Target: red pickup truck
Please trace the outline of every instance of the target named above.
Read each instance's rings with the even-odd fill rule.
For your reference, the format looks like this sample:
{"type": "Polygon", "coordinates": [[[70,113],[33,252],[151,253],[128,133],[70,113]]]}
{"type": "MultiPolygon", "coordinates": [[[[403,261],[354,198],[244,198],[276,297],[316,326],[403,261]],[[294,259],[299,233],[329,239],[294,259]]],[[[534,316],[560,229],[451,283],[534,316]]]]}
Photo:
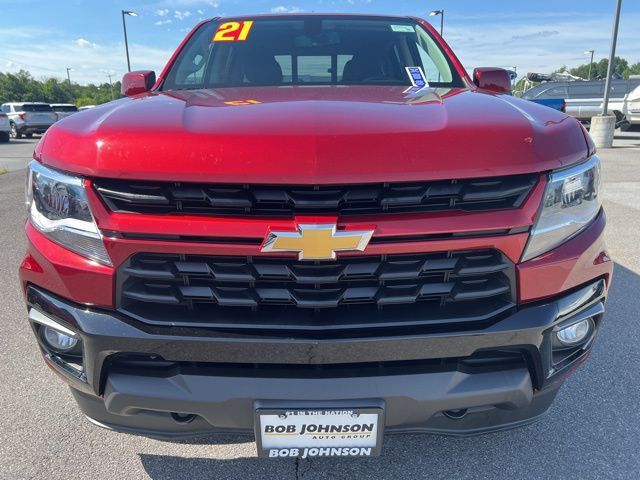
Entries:
{"type": "Polygon", "coordinates": [[[38,145],[28,173],[26,234],[30,243],[19,270],[30,321],[45,362],[69,385],[83,413],[95,424],[117,430],[168,438],[225,431],[255,432],[258,454],[269,457],[364,456],[379,454],[384,432],[471,434],[519,426],[537,419],[549,408],[565,378],[587,358],[603,317],[613,267],[604,245],[605,216],[601,207],[599,159],[585,129],[566,114],[510,96],[509,76],[503,69],[477,68],[471,78],[442,38],[423,20],[404,17],[340,15],[277,15],[206,20],[193,28],[157,79],[151,71],[130,72],[123,79],[124,98],[62,120],[49,129],[38,145]]]}

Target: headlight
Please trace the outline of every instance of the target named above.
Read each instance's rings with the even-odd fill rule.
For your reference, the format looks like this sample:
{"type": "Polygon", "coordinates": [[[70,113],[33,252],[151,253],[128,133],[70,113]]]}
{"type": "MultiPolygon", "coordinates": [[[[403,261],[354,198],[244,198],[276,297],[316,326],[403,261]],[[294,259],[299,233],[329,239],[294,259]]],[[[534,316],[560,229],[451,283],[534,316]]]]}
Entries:
{"type": "Polygon", "coordinates": [[[111,265],[111,261],[105,248],[101,234],[95,222],[89,206],[82,177],[74,176],[50,169],[35,161],[31,161],[28,169],[26,191],[26,202],[29,219],[34,227],[55,242],[81,255],[106,265],[111,265]]]}
{"type": "Polygon", "coordinates": [[[584,163],[565,169],[556,171],[551,174],[542,202],[542,207],[523,256],[523,261],[533,258],[558,246],[577,234],[589,224],[597,215],[601,209],[600,186],[600,162],[598,157],[594,155],[584,163]]]}

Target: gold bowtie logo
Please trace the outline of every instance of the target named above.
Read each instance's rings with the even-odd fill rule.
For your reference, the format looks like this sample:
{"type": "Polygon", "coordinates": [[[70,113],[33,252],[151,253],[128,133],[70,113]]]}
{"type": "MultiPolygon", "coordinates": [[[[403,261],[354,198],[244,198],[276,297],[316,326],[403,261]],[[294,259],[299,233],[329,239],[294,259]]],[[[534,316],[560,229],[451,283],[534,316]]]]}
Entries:
{"type": "Polygon", "coordinates": [[[336,224],[298,224],[298,232],[281,232],[273,231],[269,233],[261,249],[262,252],[298,252],[298,260],[329,260],[336,259],[336,251],[364,251],[373,234],[373,230],[355,231],[336,231],[336,224]]]}

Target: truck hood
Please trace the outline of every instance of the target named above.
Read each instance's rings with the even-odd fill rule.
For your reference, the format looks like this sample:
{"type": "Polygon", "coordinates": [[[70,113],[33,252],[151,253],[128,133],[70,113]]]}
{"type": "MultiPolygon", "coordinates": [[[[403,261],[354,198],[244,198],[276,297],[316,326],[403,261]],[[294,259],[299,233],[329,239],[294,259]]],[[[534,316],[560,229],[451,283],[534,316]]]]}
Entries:
{"type": "Polygon", "coordinates": [[[329,86],[323,87],[252,87],[151,93],[119,100],[63,119],[50,128],[36,150],[36,158],[53,167],[89,176],[154,180],[298,184],[379,182],[466,178],[534,172],[558,168],[586,158],[588,145],[577,121],[557,111],[516,98],[468,89],[427,89],[417,93],[406,92],[402,87],[329,86]]]}

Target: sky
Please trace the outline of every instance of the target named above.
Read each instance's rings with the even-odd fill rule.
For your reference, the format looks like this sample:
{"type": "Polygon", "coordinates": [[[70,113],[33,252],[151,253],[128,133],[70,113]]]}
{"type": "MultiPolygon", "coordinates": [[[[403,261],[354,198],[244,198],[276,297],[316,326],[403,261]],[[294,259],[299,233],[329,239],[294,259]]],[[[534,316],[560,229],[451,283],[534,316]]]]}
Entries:
{"type": "MultiPolygon", "coordinates": [[[[440,18],[427,16],[432,9],[445,9],[444,36],[469,71],[478,66],[517,67],[518,73],[552,71],[564,65],[573,67],[589,61],[583,51],[595,49],[595,60],[608,56],[615,0],[550,0],[518,1],[438,0],[432,1],[386,0],[0,0],[0,73],[28,69],[36,78],[51,77],[66,78],[66,68],[71,68],[71,80],[82,84],[106,82],[109,74],[115,81],[127,70],[120,10],[135,10],[139,17],[126,17],[132,69],[151,69],[159,72],[182,39],[199,20],[220,16],[261,13],[307,12],[374,13],[418,16],[429,19],[439,27],[440,18]]],[[[640,62],[640,0],[623,0],[617,54],[633,63],[640,62]]]]}

